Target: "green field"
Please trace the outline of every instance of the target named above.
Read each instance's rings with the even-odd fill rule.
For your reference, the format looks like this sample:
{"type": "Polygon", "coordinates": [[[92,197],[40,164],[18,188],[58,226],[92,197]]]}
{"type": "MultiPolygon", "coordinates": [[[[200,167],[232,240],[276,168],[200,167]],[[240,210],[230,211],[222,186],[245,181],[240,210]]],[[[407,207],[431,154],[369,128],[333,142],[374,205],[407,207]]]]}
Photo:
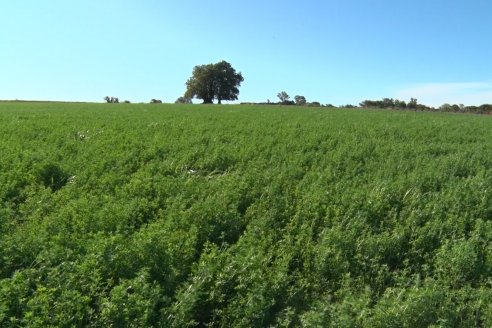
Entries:
{"type": "Polygon", "coordinates": [[[368,110],[353,110],[287,107],[120,104],[0,103],[0,327],[192,327],[297,327],[485,327],[492,326],[492,117],[484,116],[368,110]]]}

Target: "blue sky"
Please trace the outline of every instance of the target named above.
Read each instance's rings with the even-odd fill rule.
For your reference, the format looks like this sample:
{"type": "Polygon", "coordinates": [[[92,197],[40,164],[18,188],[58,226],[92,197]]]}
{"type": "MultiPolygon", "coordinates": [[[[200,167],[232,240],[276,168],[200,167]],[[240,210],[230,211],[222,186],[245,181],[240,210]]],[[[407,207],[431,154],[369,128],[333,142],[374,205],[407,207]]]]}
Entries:
{"type": "Polygon", "coordinates": [[[407,100],[414,96],[421,103],[438,106],[445,102],[475,105],[492,102],[492,0],[381,0],[297,1],[257,0],[241,1],[211,0],[207,1],[125,0],[17,0],[1,2],[0,10],[0,99],[16,99],[78,101],[101,101],[106,94],[135,102],[147,102],[153,97],[170,103],[184,93],[186,80],[190,77],[193,66],[227,60],[246,78],[240,90],[240,102],[275,100],[278,92],[285,91],[291,96],[304,95],[308,100],[337,105],[356,104],[365,99],[391,97],[407,100]]]}

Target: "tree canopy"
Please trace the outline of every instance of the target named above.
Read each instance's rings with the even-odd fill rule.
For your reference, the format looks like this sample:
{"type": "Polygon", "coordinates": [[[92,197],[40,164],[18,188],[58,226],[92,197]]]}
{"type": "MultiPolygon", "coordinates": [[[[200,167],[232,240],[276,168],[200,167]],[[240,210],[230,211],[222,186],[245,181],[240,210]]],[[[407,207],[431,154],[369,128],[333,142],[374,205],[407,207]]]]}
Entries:
{"type": "Polygon", "coordinates": [[[278,93],[277,96],[279,98],[280,102],[284,103],[285,102],[289,100],[290,98],[290,96],[286,93],[288,92],[282,91],[278,93]]]}
{"type": "Polygon", "coordinates": [[[303,106],[306,105],[307,101],[305,97],[301,95],[296,95],[294,99],[295,99],[296,106],[297,105],[303,106]]]}
{"type": "Polygon", "coordinates": [[[202,99],[204,104],[213,102],[216,98],[221,105],[222,100],[238,100],[239,88],[244,79],[241,73],[237,73],[230,63],[222,61],[215,64],[199,65],[194,67],[192,76],[186,83],[187,88],[184,97],[191,99],[195,97],[199,99],[202,99]]]}
{"type": "Polygon", "coordinates": [[[104,99],[107,103],[119,103],[119,99],[117,97],[113,97],[105,96],[104,99]]]}
{"type": "Polygon", "coordinates": [[[187,97],[182,96],[178,98],[175,102],[175,104],[192,104],[192,100],[191,98],[187,98],[187,97]]]}

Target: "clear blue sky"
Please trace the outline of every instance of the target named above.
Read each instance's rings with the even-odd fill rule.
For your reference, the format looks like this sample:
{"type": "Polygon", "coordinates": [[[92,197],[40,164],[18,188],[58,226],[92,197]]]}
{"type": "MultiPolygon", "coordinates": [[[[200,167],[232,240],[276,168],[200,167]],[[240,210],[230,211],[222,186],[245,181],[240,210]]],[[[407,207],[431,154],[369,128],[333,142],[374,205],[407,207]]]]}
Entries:
{"type": "Polygon", "coordinates": [[[276,94],[284,90],[293,97],[297,94],[304,95],[309,100],[338,105],[391,96],[405,101],[414,96],[422,103],[437,106],[445,102],[473,105],[492,102],[492,0],[320,0],[272,1],[190,0],[169,1],[163,0],[13,0],[1,2],[0,11],[0,99],[25,99],[81,101],[101,101],[106,94],[135,102],[148,102],[152,97],[172,102],[185,91],[185,84],[194,66],[225,60],[243,74],[245,80],[240,90],[240,101],[277,101],[276,94]]]}

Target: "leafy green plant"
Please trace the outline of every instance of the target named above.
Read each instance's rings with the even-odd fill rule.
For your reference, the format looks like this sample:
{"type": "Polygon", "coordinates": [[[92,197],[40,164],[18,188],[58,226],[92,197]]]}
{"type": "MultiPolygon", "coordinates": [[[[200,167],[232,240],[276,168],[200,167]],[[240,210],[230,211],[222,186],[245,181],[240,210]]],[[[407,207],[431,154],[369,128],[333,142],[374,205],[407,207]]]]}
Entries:
{"type": "Polygon", "coordinates": [[[490,282],[492,271],[492,123],[491,117],[401,111],[324,109],[259,106],[230,106],[222,107],[163,104],[157,112],[146,104],[129,104],[120,108],[99,104],[12,103],[0,103],[0,154],[0,323],[1,327],[38,326],[179,326],[251,327],[256,326],[304,326],[343,327],[490,326],[492,322],[490,282]]]}

